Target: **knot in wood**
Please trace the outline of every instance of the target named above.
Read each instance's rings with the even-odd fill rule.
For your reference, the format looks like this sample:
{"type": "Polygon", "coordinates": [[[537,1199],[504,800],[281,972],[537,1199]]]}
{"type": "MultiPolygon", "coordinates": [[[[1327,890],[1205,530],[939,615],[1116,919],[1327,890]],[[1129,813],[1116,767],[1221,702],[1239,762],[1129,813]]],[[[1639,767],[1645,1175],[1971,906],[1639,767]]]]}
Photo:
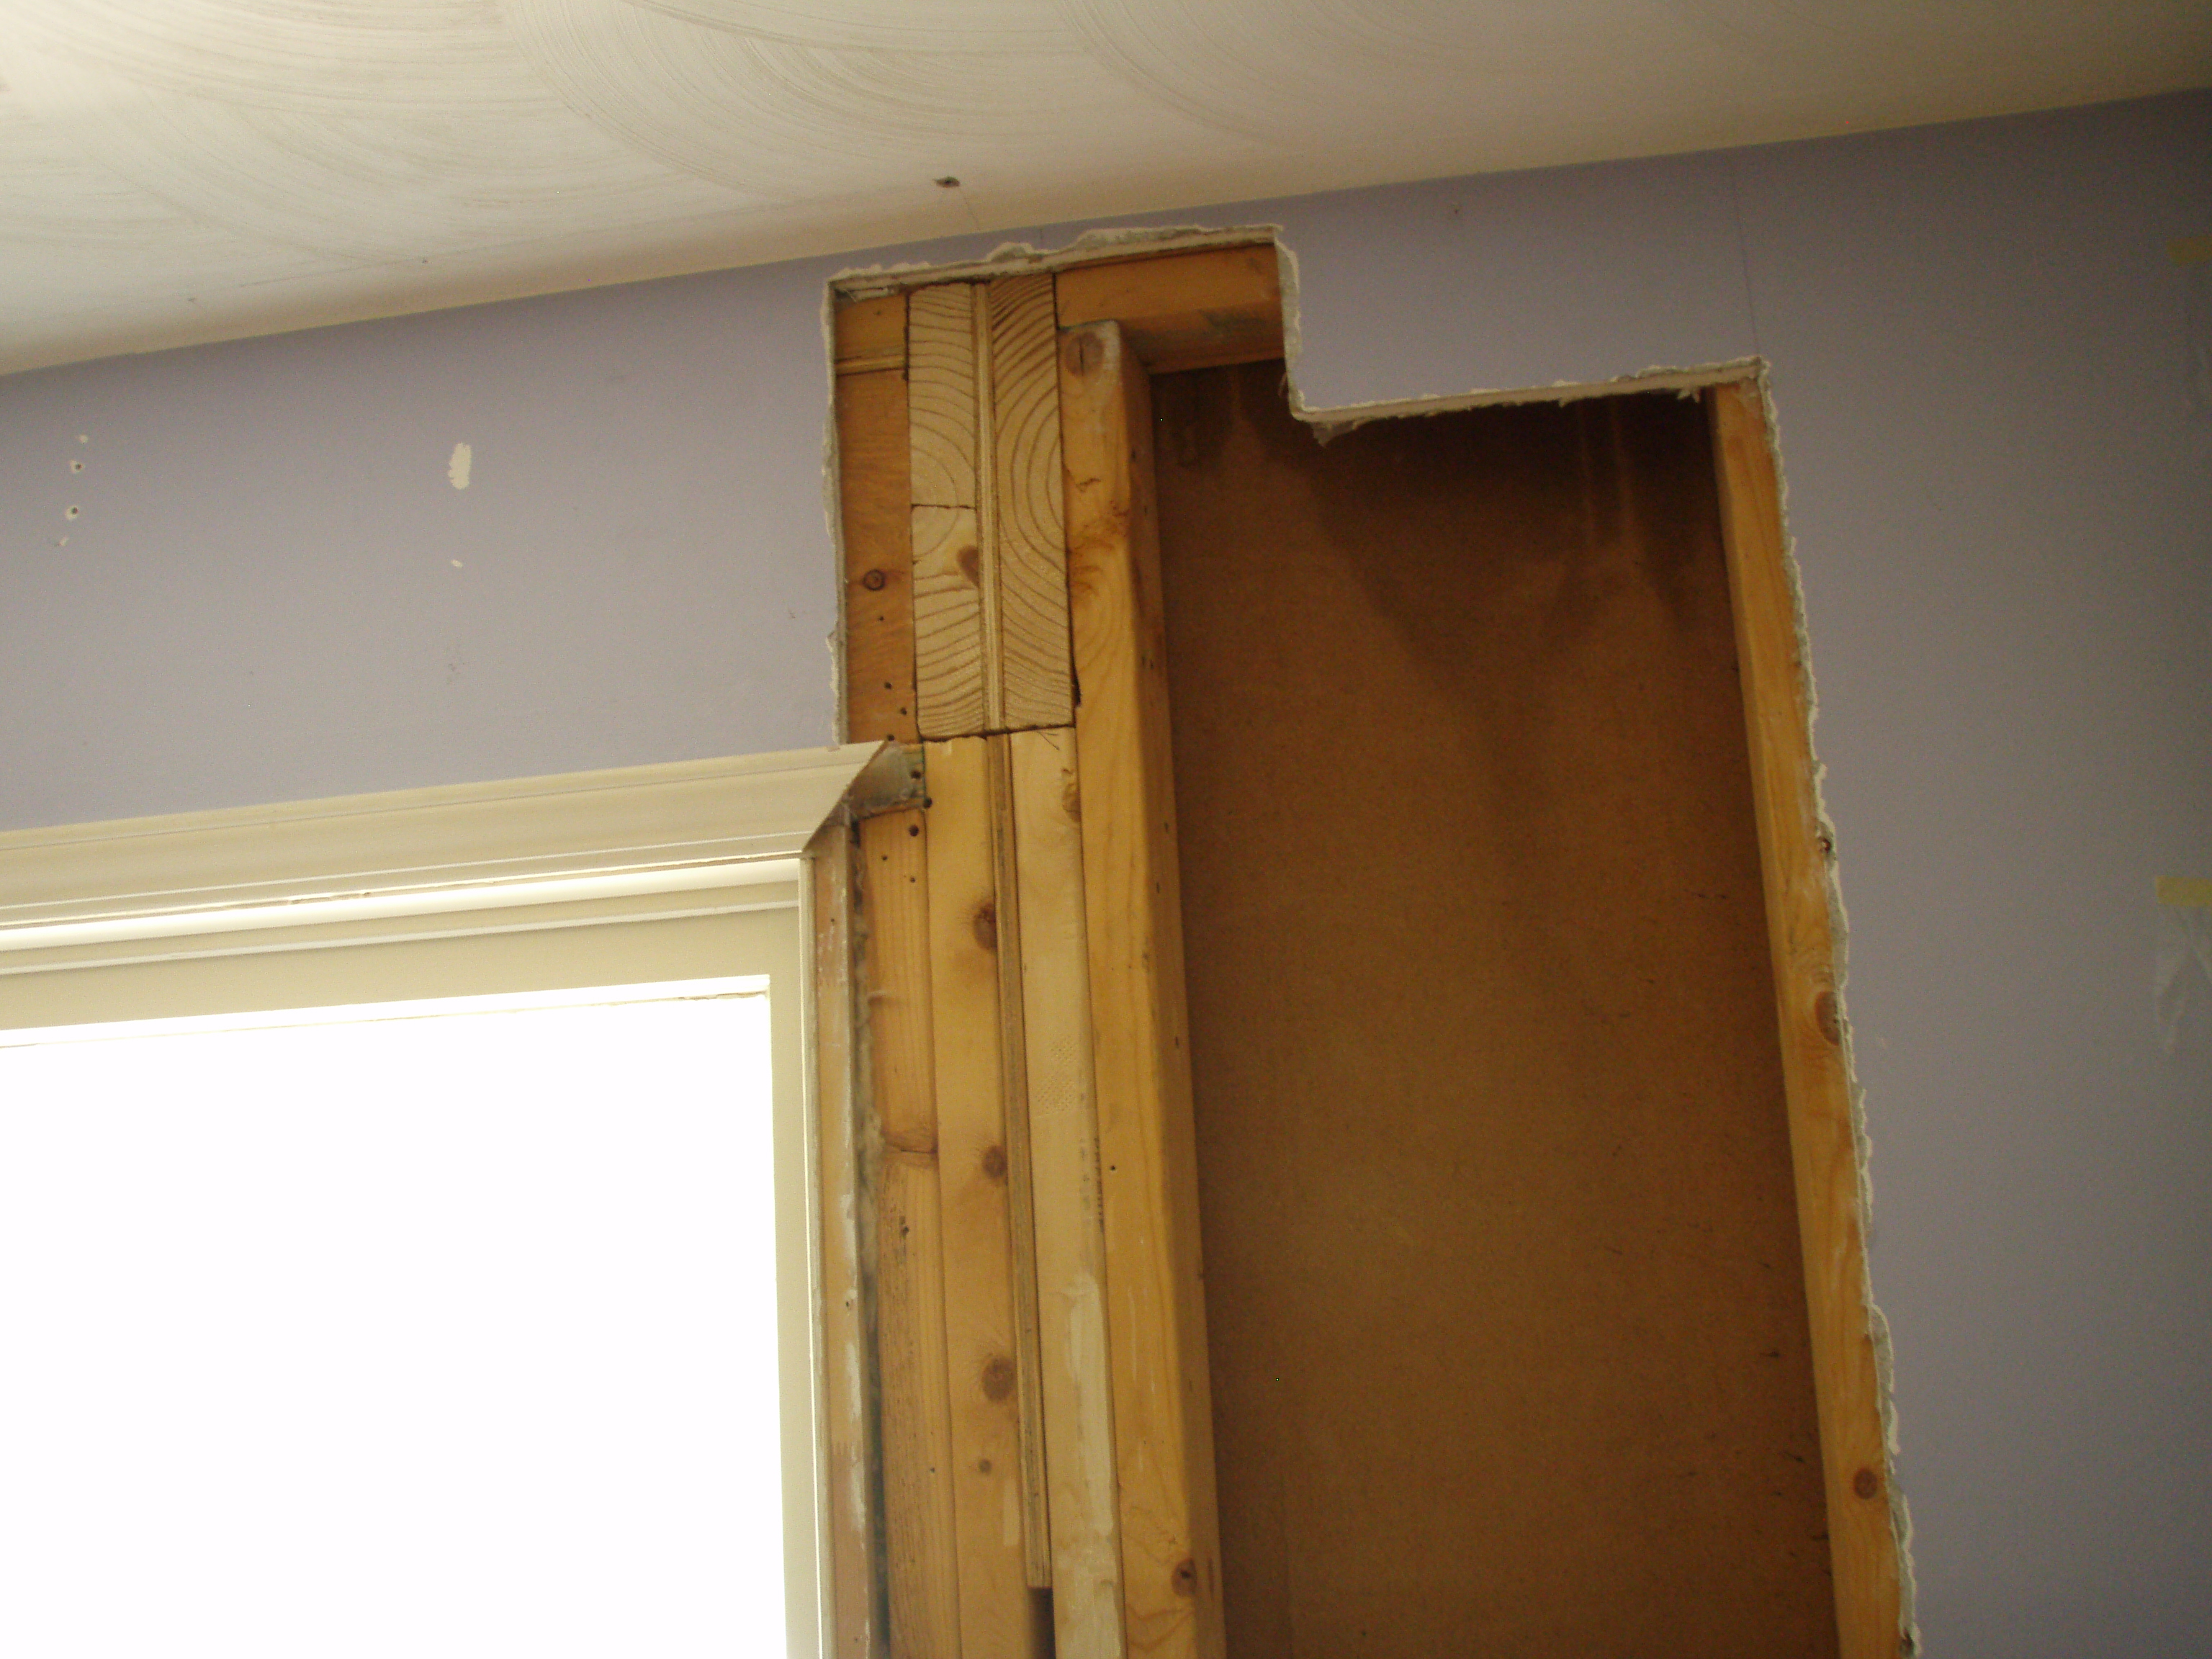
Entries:
{"type": "Polygon", "coordinates": [[[1836,996],[1832,990],[1823,989],[1815,998],[1813,1010],[1816,1024],[1823,1036],[1832,1044],[1839,1043],[1841,1037],[1840,1020],[1836,996]]]}
{"type": "Polygon", "coordinates": [[[888,578],[882,569],[869,569],[862,578],[862,586],[870,592],[880,592],[886,585],[888,578]]]}
{"type": "Polygon", "coordinates": [[[987,898],[976,906],[972,917],[972,930],[978,946],[988,951],[995,951],[998,945],[998,928],[995,902],[987,898]]]}
{"type": "Polygon", "coordinates": [[[994,1356],[986,1364],[982,1371],[981,1384],[986,1398],[994,1402],[1003,1401],[1011,1395],[1015,1386],[1016,1374],[1014,1364],[1011,1359],[1003,1356],[994,1356]]]}
{"type": "Polygon", "coordinates": [[[1880,1479],[1871,1468],[1863,1468],[1857,1471],[1853,1479],[1853,1491],[1861,1499],[1872,1499],[1880,1489],[1880,1479]]]}
{"type": "Polygon", "coordinates": [[[1003,1146],[993,1146],[987,1149],[981,1156],[981,1165],[983,1173],[993,1181],[1001,1181],[1006,1176],[1008,1166],[1006,1155],[1003,1146]]]}
{"type": "Polygon", "coordinates": [[[1198,1586],[1198,1577],[1194,1560],[1186,1557],[1173,1569],[1172,1583],[1176,1595],[1188,1597],[1195,1595],[1198,1586]]]}

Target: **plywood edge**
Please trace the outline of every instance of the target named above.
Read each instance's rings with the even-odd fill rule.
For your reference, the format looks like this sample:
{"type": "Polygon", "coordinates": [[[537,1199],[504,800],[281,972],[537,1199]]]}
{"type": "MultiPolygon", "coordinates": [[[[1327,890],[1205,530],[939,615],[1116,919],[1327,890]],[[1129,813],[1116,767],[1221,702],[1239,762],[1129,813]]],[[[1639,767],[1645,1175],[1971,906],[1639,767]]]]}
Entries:
{"type": "Polygon", "coordinates": [[[1083,870],[1103,1179],[1127,1627],[1131,1653],[1219,1659],[1224,1635],[1170,751],[1146,372],[1110,320],[1063,334],[1060,381],[1073,636],[1079,685],[1077,735],[1084,830],[1083,870]]]}
{"type": "Polygon", "coordinates": [[[1797,595],[1789,568],[1775,465],[1759,386],[1742,380],[1707,392],[1744,696],[1796,1190],[1842,1659],[1886,1659],[1913,1650],[1903,1619],[1900,1557],[1875,1322],[1868,1292],[1859,1146],[1838,1003],[1835,923],[1830,908],[1829,848],[1819,822],[1797,595]]]}
{"type": "Polygon", "coordinates": [[[1111,320],[1121,327],[1125,345],[1152,373],[1273,359],[1284,353],[1284,321],[1279,260],[1273,243],[1255,243],[1068,266],[1055,275],[1059,317],[1063,329],[1111,320]]]}

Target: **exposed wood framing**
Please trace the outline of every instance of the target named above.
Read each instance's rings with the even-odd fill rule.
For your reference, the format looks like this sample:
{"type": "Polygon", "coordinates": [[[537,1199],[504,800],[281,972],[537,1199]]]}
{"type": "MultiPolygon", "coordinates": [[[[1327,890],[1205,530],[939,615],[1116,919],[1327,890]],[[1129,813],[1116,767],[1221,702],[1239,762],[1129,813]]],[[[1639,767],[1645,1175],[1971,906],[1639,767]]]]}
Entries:
{"type": "Polygon", "coordinates": [[[823,1389],[827,1549],[823,1557],[830,1654],[836,1659],[881,1659],[886,1645],[878,1602],[872,1311],[867,1291],[873,1231],[866,1212],[872,1189],[861,1165],[863,1091],[855,1075],[853,909],[854,831],[841,814],[811,848],[817,1159],[821,1246],[823,1389]]]}
{"type": "Polygon", "coordinates": [[[1270,359],[1283,355],[1284,336],[1277,252],[1273,244],[1249,244],[1070,267],[1058,275],[1058,314],[1063,329],[1112,320],[1122,329],[1125,346],[1153,373],[1270,359]]]}
{"type": "Polygon", "coordinates": [[[1009,740],[1021,913],[1022,966],[1036,1219],[1036,1253],[1053,1572],[1055,1653],[1061,1659],[1117,1659],[1122,1653],[1122,1576],[1115,1485],[1114,1402],[1108,1342],[1106,1242],[1101,1218],[1098,1124],[1093,1088],[1089,975],[1073,732],[1064,730],[1017,733],[1009,740]]]}
{"type": "MultiPolygon", "coordinates": [[[[1218,1656],[1224,1652],[1157,548],[1152,507],[1148,373],[1269,358],[1282,349],[1275,250],[1254,244],[924,287],[842,306],[836,327],[846,585],[847,728],[854,738],[928,738],[928,811],[893,811],[861,824],[860,891],[841,894],[836,858],[817,864],[825,1286],[835,1652],[899,1655],[1218,1656]],[[882,1441],[869,1442],[870,1315],[882,1441]],[[1049,1581],[1054,1637],[1029,1623],[1049,1581]],[[857,947],[860,997],[836,986],[857,947]],[[839,1007],[866,1030],[840,1048],[839,1007]]],[[[1729,385],[1709,392],[1746,696],[1804,1249],[1842,1649],[1846,1659],[1899,1652],[1898,1556],[1865,1285],[1856,1152],[1833,987],[1833,936],[1773,469],[1756,388],[1729,385]]]]}
{"type": "Polygon", "coordinates": [[[860,827],[854,1092],[866,1097],[842,1146],[825,1129],[824,1178],[859,1183],[824,1257],[836,1279],[825,1328],[873,1338],[855,1381],[831,1391],[845,1414],[873,1382],[879,1411],[833,1445],[833,1460],[874,1420],[877,1486],[856,1485],[832,1511],[836,1651],[898,1656],[1218,1654],[1220,1622],[1194,1199],[1164,1174],[1170,1156],[1194,1180],[1187,1132],[1162,1127],[1188,1108],[1166,770],[1157,657],[1136,660],[1126,520],[1106,525],[1144,476],[1123,465],[1106,500],[1097,461],[1064,454],[1060,322],[1124,317],[1133,351],[1079,397],[1091,448],[1142,418],[1143,357],[1161,368],[1273,356],[1281,347],[1273,249],[1237,246],[924,287],[841,305],[835,327],[845,565],[846,726],[854,735],[927,742],[927,810],[882,814],[860,827]],[[1105,701],[1078,710],[1067,562],[1070,486],[1085,489],[1095,586],[1088,621],[1105,701]],[[883,1565],[872,1599],[846,1583],[871,1552],[883,1565]],[[1103,1155],[1102,1082],[1126,1156],[1103,1155]],[[1109,870],[1133,871],[1152,896],[1108,891],[1109,870]],[[1079,757],[1079,734],[1097,732],[1100,755],[1079,757]]]}
{"type": "Polygon", "coordinates": [[[884,738],[911,744],[920,739],[915,706],[908,391],[904,364],[905,295],[888,295],[848,306],[837,313],[838,373],[836,403],[843,567],[845,727],[851,741],[884,738]]]}
{"type": "Polygon", "coordinates": [[[908,297],[910,457],[915,663],[921,731],[932,738],[1066,723],[1072,715],[1055,382],[1052,278],[1026,274],[982,283],[951,283],[915,289],[908,297]]]}
{"type": "Polygon", "coordinates": [[[834,317],[834,367],[838,374],[905,368],[906,352],[906,312],[904,295],[894,293],[840,304],[834,317]]]}
{"type": "Polygon", "coordinates": [[[1078,714],[1090,975],[1103,1186],[1119,1486],[1129,1650],[1136,1655],[1218,1656],[1224,1640],[1209,1387],[1157,532],[1152,498],[1149,380],[1110,320],[1066,332],[1060,356],[1075,648],[1084,696],[1078,714]]]}
{"type": "Polygon", "coordinates": [[[1018,1321],[1024,1310],[1015,1294],[1017,1244],[1010,1194],[1009,1105],[1001,1049],[999,965],[1006,945],[994,860],[994,805],[987,738],[967,738],[929,745],[928,869],[930,950],[940,1206],[963,1650],[1016,1656],[1035,1652],[1029,1559],[1044,1554],[1042,1492],[1024,1489],[1024,1421],[1036,1408],[1020,1389],[1018,1321]]]}
{"type": "Polygon", "coordinates": [[[1066,725],[1073,714],[1053,277],[1039,274],[1000,278],[988,285],[990,477],[985,495],[986,568],[994,590],[997,702],[991,712],[993,730],[1066,725]]]}
{"type": "Polygon", "coordinates": [[[1827,846],[1818,819],[1796,592],[1787,568],[1778,483],[1759,386],[1745,381],[1708,391],[1748,733],[1806,1281],[1842,1659],[1887,1659],[1903,1650],[1899,1562],[1877,1363],[1869,1312],[1858,1154],[1835,985],[1835,931],[1830,908],[1827,846]]]}
{"type": "Polygon", "coordinates": [[[890,1644],[893,1659],[935,1659],[960,1653],[951,1419],[945,1318],[927,912],[927,896],[923,811],[908,809],[865,819],[860,827],[860,916],[874,1122],[880,1143],[878,1194],[876,1298],[890,1644]]]}

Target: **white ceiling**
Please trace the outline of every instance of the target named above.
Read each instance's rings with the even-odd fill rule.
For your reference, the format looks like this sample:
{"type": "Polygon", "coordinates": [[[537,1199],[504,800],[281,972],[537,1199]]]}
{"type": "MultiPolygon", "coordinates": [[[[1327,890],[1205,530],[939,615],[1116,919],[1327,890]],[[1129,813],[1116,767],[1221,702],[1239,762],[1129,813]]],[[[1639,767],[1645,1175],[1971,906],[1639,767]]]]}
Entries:
{"type": "Polygon", "coordinates": [[[940,234],[1359,185],[1805,137],[2122,97],[2212,82],[2212,6],[2201,0],[0,0],[0,371],[132,349],[940,234]]]}

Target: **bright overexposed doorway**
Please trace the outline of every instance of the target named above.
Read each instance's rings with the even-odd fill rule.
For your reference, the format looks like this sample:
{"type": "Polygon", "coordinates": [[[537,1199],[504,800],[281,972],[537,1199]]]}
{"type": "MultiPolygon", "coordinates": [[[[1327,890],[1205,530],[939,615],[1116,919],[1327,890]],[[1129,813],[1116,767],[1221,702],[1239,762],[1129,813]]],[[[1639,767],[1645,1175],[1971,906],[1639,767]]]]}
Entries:
{"type": "Polygon", "coordinates": [[[766,981],[743,979],[16,1033],[0,1037],[0,1648],[41,1659],[118,1655],[748,1655],[786,1652],[771,1031],[766,981]]]}

